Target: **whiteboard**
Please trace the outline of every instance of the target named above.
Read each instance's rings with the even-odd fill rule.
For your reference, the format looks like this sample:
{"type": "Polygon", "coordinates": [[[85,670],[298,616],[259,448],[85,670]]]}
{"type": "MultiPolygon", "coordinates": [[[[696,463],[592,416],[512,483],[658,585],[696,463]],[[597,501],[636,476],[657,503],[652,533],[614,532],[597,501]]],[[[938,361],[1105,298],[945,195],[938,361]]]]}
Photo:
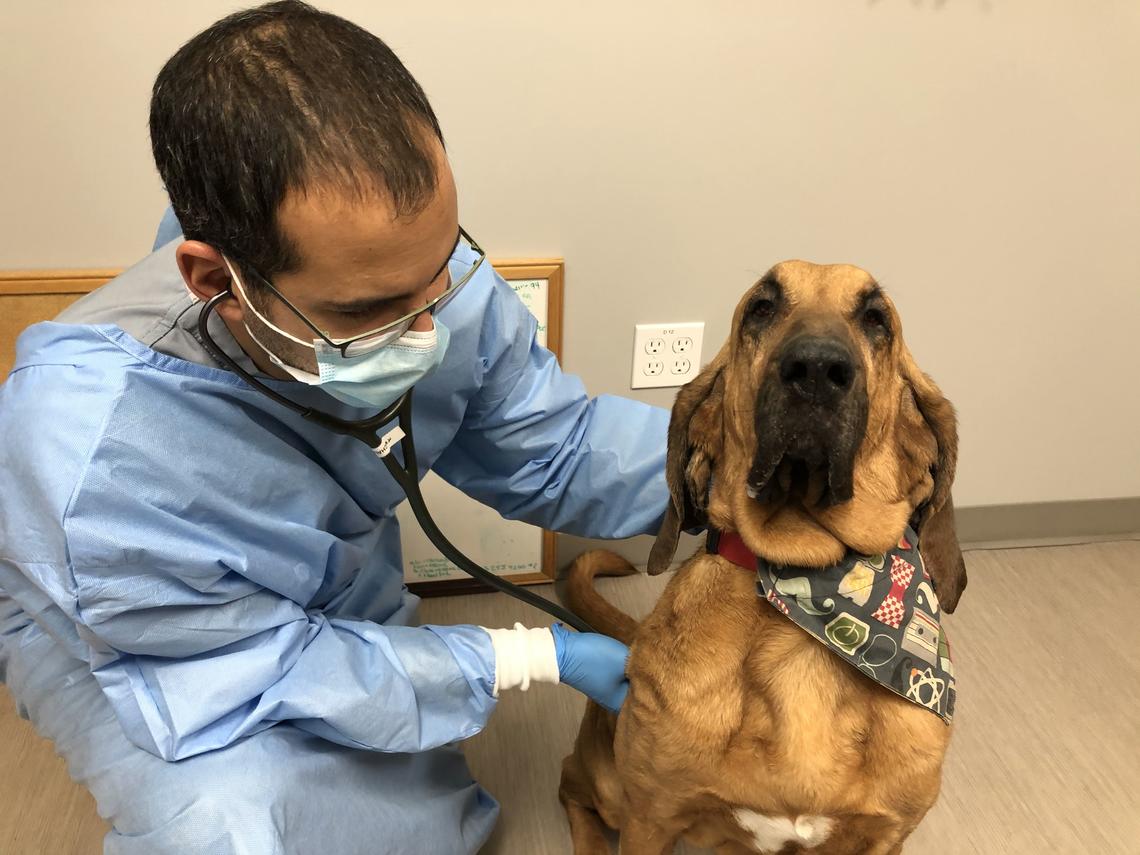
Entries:
{"type": "MultiPolygon", "coordinates": [[[[547,548],[550,534],[538,527],[522,522],[505,520],[494,510],[468,497],[433,472],[429,472],[420,484],[429,511],[444,535],[462,552],[490,572],[517,581],[543,581],[553,575],[552,550],[547,548]]],[[[558,327],[561,315],[561,260],[496,263],[494,267],[519,296],[537,320],[536,342],[557,351],[561,336],[558,327]]],[[[431,544],[416,520],[407,501],[399,505],[396,512],[400,525],[406,583],[418,587],[423,584],[471,579],[468,575],[449,561],[431,544]]]]}
{"type": "MultiPolygon", "coordinates": [[[[420,484],[429,511],[444,535],[462,552],[490,572],[504,576],[542,574],[543,530],[523,522],[503,520],[496,511],[468,497],[434,473],[429,473],[420,484]]],[[[433,582],[469,578],[433,546],[421,529],[408,503],[404,502],[398,507],[406,583],[433,582]]]]}

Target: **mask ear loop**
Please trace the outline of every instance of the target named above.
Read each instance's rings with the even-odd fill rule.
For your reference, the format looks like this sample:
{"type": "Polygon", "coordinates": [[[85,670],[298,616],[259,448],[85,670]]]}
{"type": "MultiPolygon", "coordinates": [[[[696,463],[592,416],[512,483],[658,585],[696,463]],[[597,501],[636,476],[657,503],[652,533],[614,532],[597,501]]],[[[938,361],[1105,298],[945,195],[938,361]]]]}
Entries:
{"type": "Polygon", "coordinates": [[[446,538],[429,513],[419,486],[419,472],[412,434],[412,388],[388,407],[370,418],[359,420],[345,420],[294,402],[263,383],[243,368],[217,345],[208,332],[208,316],[220,302],[233,296],[228,289],[217,294],[203,305],[197,323],[202,342],[213,358],[230,369],[256,390],[306,419],[336,433],[353,437],[367,444],[381,460],[406,495],[417,521],[429,539],[444,556],[467,574],[485,583],[490,587],[535,607],[581,632],[597,632],[588,623],[567,609],[528,590],[496,576],[467,557],[446,538]],[[398,425],[381,436],[379,429],[398,417],[398,425]],[[398,443],[404,463],[400,463],[392,452],[398,443]]]}
{"type": "Polygon", "coordinates": [[[235,286],[244,303],[259,321],[272,331],[295,343],[315,350],[315,346],[311,341],[307,342],[279,328],[269,320],[257,309],[249,298],[243,282],[228,258],[223,255],[222,258],[231,277],[231,288],[227,289],[227,293],[233,294],[233,286],[235,286]]]}

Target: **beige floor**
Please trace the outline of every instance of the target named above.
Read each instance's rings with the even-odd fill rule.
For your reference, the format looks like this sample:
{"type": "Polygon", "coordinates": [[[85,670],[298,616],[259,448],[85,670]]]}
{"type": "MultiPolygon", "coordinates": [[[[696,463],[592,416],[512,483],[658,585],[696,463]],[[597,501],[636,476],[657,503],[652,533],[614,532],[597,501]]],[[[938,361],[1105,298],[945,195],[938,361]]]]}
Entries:
{"type": "MultiPolygon", "coordinates": [[[[1079,546],[978,551],[968,555],[971,584],[958,615],[949,619],[960,677],[957,731],[947,763],[942,798],[910,841],[908,852],[941,855],[1036,853],[1140,855],[1140,621],[1132,613],[1140,603],[1140,541],[1079,546]]],[[[559,762],[570,746],[582,705],[579,695],[563,687],[540,686],[526,694],[509,694],[486,732],[468,742],[468,753],[476,775],[504,804],[501,825],[484,852],[493,855],[570,855],[568,836],[556,796],[559,762]]],[[[67,780],[62,763],[14,712],[7,696],[0,699],[0,854],[100,852],[102,827],[89,796],[67,780]]],[[[424,622],[470,622],[496,626],[537,617],[499,594],[427,601],[424,622]]],[[[665,580],[642,577],[601,582],[607,596],[633,613],[649,609],[665,580]]]]}

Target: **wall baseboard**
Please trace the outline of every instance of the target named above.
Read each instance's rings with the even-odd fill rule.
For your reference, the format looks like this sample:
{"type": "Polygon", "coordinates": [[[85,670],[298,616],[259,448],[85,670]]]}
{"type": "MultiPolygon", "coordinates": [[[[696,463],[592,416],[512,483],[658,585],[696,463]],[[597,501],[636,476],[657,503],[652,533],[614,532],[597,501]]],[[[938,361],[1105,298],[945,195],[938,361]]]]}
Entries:
{"type": "Polygon", "coordinates": [[[1140,497],[1129,498],[1014,504],[956,508],[956,522],[960,542],[966,544],[1018,541],[1035,541],[1078,538],[1101,538],[1140,534],[1140,497]]]}
{"type": "MultiPolygon", "coordinates": [[[[1140,535],[1140,496],[1115,499],[1014,504],[956,508],[956,524],[960,542],[965,546],[1010,544],[1029,545],[1084,538],[1099,539],[1140,535]]],[[[592,549],[609,549],[623,556],[636,565],[645,566],[653,540],[651,536],[641,536],[620,541],[604,541],[559,534],[557,565],[561,574],[577,556],[592,549]]],[[[676,554],[678,561],[685,559],[703,543],[703,538],[683,535],[676,554]]]]}

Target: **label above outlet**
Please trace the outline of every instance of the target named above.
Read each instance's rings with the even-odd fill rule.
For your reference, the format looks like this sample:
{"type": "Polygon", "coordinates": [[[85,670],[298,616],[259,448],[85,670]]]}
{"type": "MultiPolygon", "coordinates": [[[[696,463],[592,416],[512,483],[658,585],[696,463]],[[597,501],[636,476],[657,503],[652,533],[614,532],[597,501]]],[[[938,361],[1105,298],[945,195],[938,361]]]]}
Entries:
{"type": "Polygon", "coordinates": [[[671,387],[685,385],[699,374],[704,325],[703,321],[665,324],[638,324],[635,328],[631,388],[671,387]]]}

